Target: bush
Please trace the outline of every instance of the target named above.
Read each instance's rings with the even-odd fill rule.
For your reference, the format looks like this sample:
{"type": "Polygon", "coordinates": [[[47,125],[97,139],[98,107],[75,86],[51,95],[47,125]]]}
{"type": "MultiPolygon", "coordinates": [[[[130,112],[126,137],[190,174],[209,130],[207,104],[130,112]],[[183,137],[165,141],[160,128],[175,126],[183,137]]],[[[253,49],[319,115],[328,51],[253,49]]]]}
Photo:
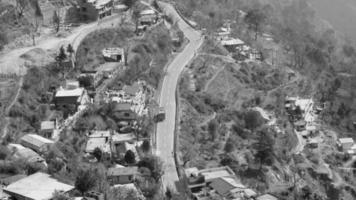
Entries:
{"type": "Polygon", "coordinates": [[[138,162],[138,167],[141,168],[143,167],[149,169],[151,173],[151,177],[155,179],[158,182],[163,174],[162,164],[161,160],[157,157],[152,155],[153,156],[148,156],[143,158],[143,159],[138,162]]]}
{"type": "Polygon", "coordinates": [[[133,152],[130,150],[128,150],[125,154],[124,158],[126,163],[130,164],[134,164],[136,161],[134,152],[133,152]]]}
{"type": "Polygon", "coordinates": [[[96,183],[97,179],[96,174],[93,170],[89,169],[85,170],[86,169],[80,169],[76,178],[75,183],[75,188],[84,195],[84,193],[90,190],[96,186],[96,183]]]}
{"type": "Polygon", "coordinates": [[[259,112],[251,110],[246,113],[245,114],[244,119],[246,128],[252,130],[254,130],[263,124],[263,120],[259,112]]]}

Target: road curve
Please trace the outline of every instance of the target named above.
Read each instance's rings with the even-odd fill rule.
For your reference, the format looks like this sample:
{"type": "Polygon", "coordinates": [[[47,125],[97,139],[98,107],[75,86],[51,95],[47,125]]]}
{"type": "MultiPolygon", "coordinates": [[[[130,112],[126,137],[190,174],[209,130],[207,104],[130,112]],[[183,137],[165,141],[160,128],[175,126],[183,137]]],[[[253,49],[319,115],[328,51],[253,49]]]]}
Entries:
{"type": "Polygon", "coordinates": [[[178,21],[178,25],[190,42],[188,44],[182,52],[178,54],[168,66],[166,75],[163,81],[159,105],[164,107],[166,112],[166,118],[164,121],[157,124],[156,139],[156,155],[162,159],[163,163],[164,174],[162,178],[163,188],[169,188],[174,192],[178,191],[175,184],[179,180],[176,168],[173,151],[174,151],[174,140],[176,109],[176,90],[179,77],[185,66],[192,60],[203,41],[200,33],[189,26],[180,16],[171,4],[160,2],[160,4],[166,15],[173,17],[175,21],[178,21]]]}
{"type": "MultiPolygon", "coordinates": [[[[43,39],[39,38],[36,45],[34,46],[15,49],[1,55],[0,56],[0,73],[15,73],[19,75],[23,75],[26,74],[26,70],[23,67],[26,61],[19,56],[33,49],[39,48],[45,50],[58,50],[62,45],[65,46],[70,43],[72,44],[75,51],[79,45],[84,38],[90,33],[96,30],[100,29],[109,28],[114,25],[118,25],[118,20],[120,20],[120,15],[114,15],[109,17],[87,24],[82,25],[79,27],[73,29],[72,33],[65,37],[61,38],[53,36],[48,38],[43,39]]],[[[43,63],[44,65],[49,63],[43,63]]]]}

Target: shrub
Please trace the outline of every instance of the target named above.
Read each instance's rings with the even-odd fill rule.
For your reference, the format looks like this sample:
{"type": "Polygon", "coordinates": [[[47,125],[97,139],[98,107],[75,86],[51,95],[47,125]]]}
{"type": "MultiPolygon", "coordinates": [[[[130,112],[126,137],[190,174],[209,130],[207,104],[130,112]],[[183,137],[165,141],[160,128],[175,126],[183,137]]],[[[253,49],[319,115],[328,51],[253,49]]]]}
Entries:
{"type": "Polygon", "coordinates": [[[134,152],[133,152],[130,150],[128,150],[125,154],[124,158],[126,163],[130,164],[134,164],[136,161],[134,152]]]}

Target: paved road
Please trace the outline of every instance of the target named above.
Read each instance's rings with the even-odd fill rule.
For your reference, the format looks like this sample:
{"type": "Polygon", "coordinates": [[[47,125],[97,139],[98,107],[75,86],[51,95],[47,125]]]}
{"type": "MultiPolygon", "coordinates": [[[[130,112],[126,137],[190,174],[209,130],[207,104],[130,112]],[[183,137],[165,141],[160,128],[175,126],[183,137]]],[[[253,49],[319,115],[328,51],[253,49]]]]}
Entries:
{"type": "MultiPolygon", "coordinates": [[[[73,29],[72,33],[65,37],[64,38],[52,37],[42,39],[40,38],[35,42],[38,43],[34,46],[15,49],[0,56],[0,73],[15,73],[23,76],[27,71],[21,67],[25,64],[25,60],[19,57],[23,54],[33,49],[40,48],[46,50],[53,50],[57,51],[62,45],[66,45],[70,43],[73,44],[73,48],[76,50],[82,40],[90,33],[94,31],[99,29],[108,28],[112,26],[112,24],[117,25],[120,23],[116,23],[120,20],[120,15],[114,15],[103,19],[98,22],[95,22],[88,24],[83,25],[79,27],[73,29]]],[[[47,63],[43,63],[44,65],[47,63]]]]}
{"type": "Polygon", "coordinates": [[[176,100],[175,93],[179,76],[184,68],[194,56],[203,41],[201,34],[192,28],[182,20],[172,5],[164,3],[160,3],[165,13],[177,20],[180,28],[184,33],[186,37],[190,40],[190,42],[181,53],[176,56],[167,69],[167,73],[163,81],[162,90],[160,98],[160,106],[164,107],[166,111],[166,119],[162,122],[158,123],[156,135],[156,154],[161,158],[164,163],[164,174],[162,178],[164,188],[169,187],[173,192],[177,191],[175,184],[179,179],[177,174],[173,152],[174,150],[174,132],[175,128],[176,106],[176,100]]]}

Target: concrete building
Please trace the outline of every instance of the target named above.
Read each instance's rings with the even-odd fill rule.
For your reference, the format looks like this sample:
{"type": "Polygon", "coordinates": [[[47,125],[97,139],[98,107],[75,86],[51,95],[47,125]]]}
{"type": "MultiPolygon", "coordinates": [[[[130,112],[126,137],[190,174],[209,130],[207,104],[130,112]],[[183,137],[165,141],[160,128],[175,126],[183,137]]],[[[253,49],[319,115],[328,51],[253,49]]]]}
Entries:
{"type": "Polygon", "coordinates": [[[93,153],[96,148],[98,148],[104,153],[111,154],[111,146],[110,141],[111,143],[111,138],[109,137],[89,137],[86,145],[85,152],[88,153],[93,153]]]}
{"type": "Polygon", "coordinates": [[[65,193],[67,193],[74,189],[74,187],[60,182],[53,178],[49,175],[41,172],[36,173],[29,176],[19,180],[9,185],[3,189],[5,193],[9,194],[9,195],[18,200],[49,200],[53,198],[54,192],[59,191],[65,193]]]}
{"type": "Polygon", "coordinates": [[[226,199],[249,199],[257,196],[256,192],[252,190],[247,188],[247,187],[240,183],[238,183],[236,179],[231,177],[220,177],[222,178],[218,178],[214,179],[210,185],[210,187],[214,189],[217,193],[226,199]]]}
{"type": "Polygon", "coordinates": [[[245,43],[241,40],[237,38],[226,38],[220,41],[221,45],[225,47],[229,52],[234,52],[238,51],[238,50],[243,48],[244,45],[245,47],[245,43]]]}
{"type": "Polygon", "coordinates": [[[138,174],[138,168],[136,167],[117,167],[115,168],[109,168],[107,173],[107,177],[109,181],[112,185],[120,184],[124,184],[133,183],[137,174],[138,174]]]}
{"type": "Polygon", "coordinates": [[[106,62],[114,62],[125,63],[124,49],[122,48],[116,47],[112,47],[110,48],[106,48],[102,50],[102,54],[106,62]]]}
{"type": "Polygon", "coordinates": [[[228,177],[235,177],[235,175],[233,171],[227,166],[223,166],[225,167],[221,167],[206,169],[200,170],[198,173],[203,176],[206,182],[209,183],[213,181],[213,180],[217,178],[228,177]]]}
{"type": "Polygon", "coordinates": [[[337,142],[338,142],[338,144],[342,149],[344,151],[350,150],[353,146],[354,145],[354,141],[353,138],[339,138],[337,142]]]}
{"type": "Polygon", "coordinates": [[[75,80],[66,80],[65,85],[65,89],[70,90],[76,89],[79,88],[80,84],[79,86],[79,81],[75,80]]]}
{"type": "Polygon", "coordinates": [[[106,16],[110,16],[112,14],[113,8],[113,0],[87,0],[89,4],[90,3],[94,6],[98,13],[98,18],[100,19],[106,16]]]}
{"type": "Polygon", "coordinates": [[[57,108],[58,107],[67,107],[74,106],[76,110],[79,105],[82,105],[87,103],[90,102],[90,99],[87,93],[84,89],[85,88],[79,88],[71,90],[60,88],[56,93],[55,95],[54,102],[57,108]]]}
{"type": "Polygon", "coordinates": [[[59,135],[59,130],[57,124],[58,124],[57,121],[43,121],[41,122],[40,135],[42,136],[49,139],[54,139],[58,137],[59,135]]]}
{"type": "Polygon", "coordinates": [[[125,85],[123,88],[123,90],[125,94],[126,98],[131,98],[135,97],[141,93],[143,92],[143,88],[141,84],[137,82],[133,83],[135,84],[129,85],[125,85]]]}
{"type": "Polygon", "coordinates": [[[140,16],[139,21],[141,25],[151,25],[157,23],[158,18],[158,14],[155,10],[151,9],[145,9],[140,12],[140,16]]]}
{"type": "Polygon", "coordinates": [[[39,135],[33,134],[27,134],[20,139],[20,144],[21,144],[25,147],[29,148],[37,152],[42,153],[43,153],[49,150],[49,149],[54,143],[53,141],[43,137],[39,135]]]}

